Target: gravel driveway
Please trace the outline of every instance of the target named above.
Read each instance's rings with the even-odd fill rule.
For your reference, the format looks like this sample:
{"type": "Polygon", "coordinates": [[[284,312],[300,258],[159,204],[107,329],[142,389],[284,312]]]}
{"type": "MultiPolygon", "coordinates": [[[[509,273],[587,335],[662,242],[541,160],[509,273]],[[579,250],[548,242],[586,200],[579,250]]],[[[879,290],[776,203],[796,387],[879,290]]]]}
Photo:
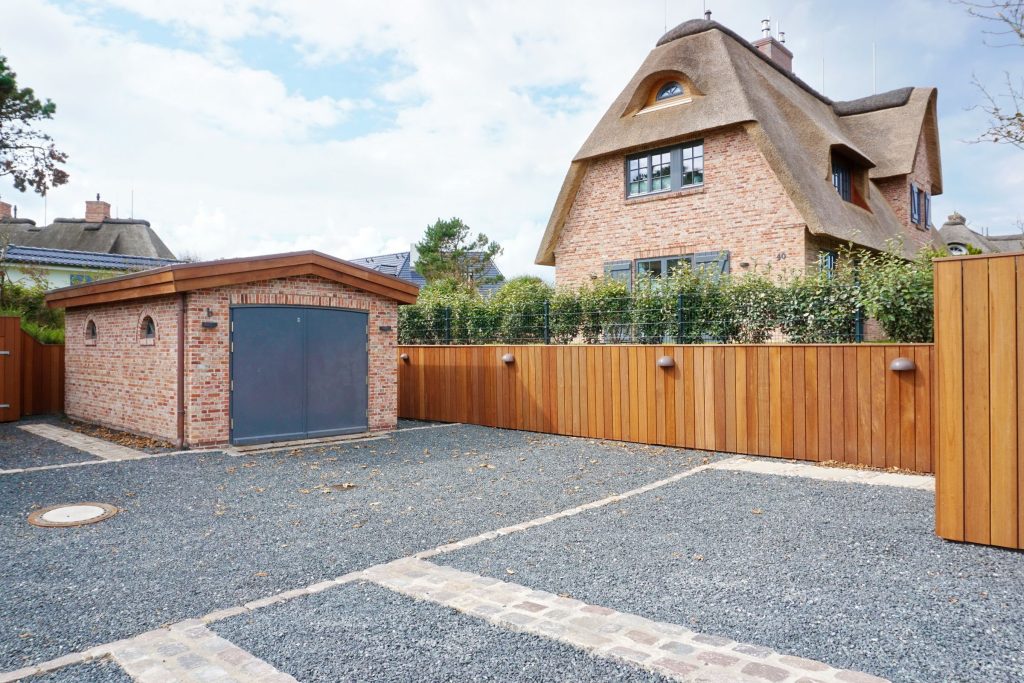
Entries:
{"type": "Polygon", "coordinates": [[[215,624],[212,628],[220,635],[305,683],[332,683],[339,681],[416,681],[424,683],[450,681],[554,682],[559,681],[664,681],[661,677],[630,666],[588,656],[582,651],[545,638],[505,630],[447,608],[411,599],[372,584],[349,584],[342,587],[215,624]]]}
{"type": "Polygon", "coordinates": [[[554,512],[647,483],[699,464],[705,458],[692,452],[462,426],[399,432],[387,439],[320,448],[233,457],[225,454],[194,454],[3,476],[0,482],[0,590],[5,597],[0,616],[0,671],[13,669],[292,588],[296,588],[451,541],[554,512]],[[42,529],[26,525],[25,517],[33,507],[88,500],[112,503],[124,511],[101,524],[67,529],[42,529]]]}
{"type": "Polygon", "coordinates": [[[656,619],[901,681],[1007,681],[1024,679],[1024,553],[940,541],[933,533],[933,494],[905,489],[723,471],[708,471],[620,503],[432,559],[467,571],[503,579],[509,567],[515,571],[517,583],[656,619]]]}
{"type": "MultiPolygon", "coordinates": [[[[20,429],[19,425],[29,424],[29,420],[11,423],[0,423],[0,470],[18,469],[96,460],[100,459],[84,451],[70,447],[20,429]]],[[[36,421],[66,427],[60,421],[38,420],[36,421]]]]}

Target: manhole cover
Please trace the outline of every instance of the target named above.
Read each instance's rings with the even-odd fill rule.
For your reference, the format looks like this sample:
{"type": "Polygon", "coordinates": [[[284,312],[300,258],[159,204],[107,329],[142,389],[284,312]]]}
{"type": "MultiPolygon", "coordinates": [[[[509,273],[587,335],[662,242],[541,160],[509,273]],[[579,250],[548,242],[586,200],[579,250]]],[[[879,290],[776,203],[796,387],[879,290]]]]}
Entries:
{"type": "Polygon", "coordinates": [[[55,505],[34,511],[28,516],[28,522],[33,525],[41,527],[69,527],[95,523],[110,518],[119,512],[117,508],[105,503],[87,502],[83,503],[55,505]]]}

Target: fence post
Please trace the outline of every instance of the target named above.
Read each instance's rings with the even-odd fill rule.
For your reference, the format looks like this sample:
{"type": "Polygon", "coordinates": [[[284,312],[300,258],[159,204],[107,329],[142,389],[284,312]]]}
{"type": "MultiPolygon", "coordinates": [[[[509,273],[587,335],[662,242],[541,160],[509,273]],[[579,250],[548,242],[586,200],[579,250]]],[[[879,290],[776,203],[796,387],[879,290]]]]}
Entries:
{"type": "Polygon", "coordinates": [[[676,338],[676,343],[683,343],[684,337],[684,327],[685,323],[684,312],[684,295],[680,292],[677,296],[677,305],[678,327],[676,338]]]}
{"type": "Polygon", "coordinates": [[[444,315],[443,319],[444,323],[444,340],[445,344],[452,344],[451,325],[451,307],[447,305],[444,309],[444,315]]]}
{"type": "Polygon", "coordinates": [[[543,339],[545,344],[550,344],[550,302],[545,299],[543,309],[543,339]]]}

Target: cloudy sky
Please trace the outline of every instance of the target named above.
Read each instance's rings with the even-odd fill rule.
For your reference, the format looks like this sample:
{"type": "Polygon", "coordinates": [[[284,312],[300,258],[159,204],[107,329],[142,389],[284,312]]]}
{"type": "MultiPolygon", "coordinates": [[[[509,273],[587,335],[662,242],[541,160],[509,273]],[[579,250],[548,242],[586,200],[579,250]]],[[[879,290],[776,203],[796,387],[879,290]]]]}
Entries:
{"type": "MultiPolygon", "coordinates": [[[[70,157],[71,182],[42,200],[0,184],[0,197],[18,204],[21,217],[83,216],[84,200],[100,192],[120,217],[148,218],[172,249],[211,258],[314,248],[346,258],[404,250],[438,217],[458,216],[505,245],[499,264],[507,274],[551,274],[532,261],[568,162],[605,109],[632,75],[665,28],[703,13],[704,0],[489,0],[395,0],[385,3],[343,0],[0,0],[0,47],[22,82],[57,103],[58,112],[48,129],[70,157]]],[[[934,199],[937,219],[956,209],[993,233],[1010,232],[1023,213],[1024,151],[968,141],[984,128],[985,114],[968,108],[980,100],[970,83],[973,74],[996,87],[1006,70],[1024,74],[1024,49],[984,47],[984,25],[945,0],[874,1],[706,0],[716,19],[753,40],[764,16],[782,22],[798,75],[834,99],[850,99],[905,85],[938,86],[945,194],[934,199]],[[872,78],[872,45],[876,45],[877,67],[872,78]]]]}

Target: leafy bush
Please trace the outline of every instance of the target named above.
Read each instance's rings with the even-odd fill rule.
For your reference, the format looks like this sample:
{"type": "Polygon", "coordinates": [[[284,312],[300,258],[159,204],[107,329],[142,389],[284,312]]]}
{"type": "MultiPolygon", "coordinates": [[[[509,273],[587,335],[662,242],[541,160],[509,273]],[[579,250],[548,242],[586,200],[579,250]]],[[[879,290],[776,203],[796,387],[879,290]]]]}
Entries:
{"type": "Polygon", "coordinates": [[[544,341],[544,325],[545,305],[552,297],[552,288],[536,276],[520,276],[507,281],[490,299],[489,303],[498,325],[498,338],[502,341],[510,343],[535,343],[544,341]]]}
{"type": "Polygon", "coordinates": [[[559,344],[568,344],[575,340],[579,333],[582,321],[582,311],[579,297],[577,293],[569,289],[563,287],[555,289],[551,297],[549,314],[550,326],[550,338],[552,343],[559,344]]]}
{"type": "Polygon", "coordinates": [[[849,268],[840,267],[832,274],[822,272],[798,276],[781,289],[779,300],[779,321],[781,329],[792,343],[846,343],[854,341],[860,303],[858,287],[849,268]]]}
{"type": "Polygon", "coordinates": [[[879,254],[864,254],[859,271],[861,280],[860,301],[868,315],[877,320],[888,338],[893,341],[909,343],[933,341],[934,300],[932,258],[949,255],[944,252],[926,250],[913,261],[909,263],[891,251],[879,254]]]}
{"type": "Polygon", "coordinates": [[[630,336],[631,310],[630,291],[624,282],[605,277],[581,288],[578,295],[579,299],[581,321],[580,334],[586,343],[594,343],[618,341],[628,341],[630,336]]]}
{"type": "Polygon", "coordinates": [[[64,343],[64,310],[47,307],[45,303],[46,286],[40,281],[29,284],[15,283],[4,281],[0,287],[0,315],[21,317],[21,328],[40,342],[47,343],[64,343]]]}

